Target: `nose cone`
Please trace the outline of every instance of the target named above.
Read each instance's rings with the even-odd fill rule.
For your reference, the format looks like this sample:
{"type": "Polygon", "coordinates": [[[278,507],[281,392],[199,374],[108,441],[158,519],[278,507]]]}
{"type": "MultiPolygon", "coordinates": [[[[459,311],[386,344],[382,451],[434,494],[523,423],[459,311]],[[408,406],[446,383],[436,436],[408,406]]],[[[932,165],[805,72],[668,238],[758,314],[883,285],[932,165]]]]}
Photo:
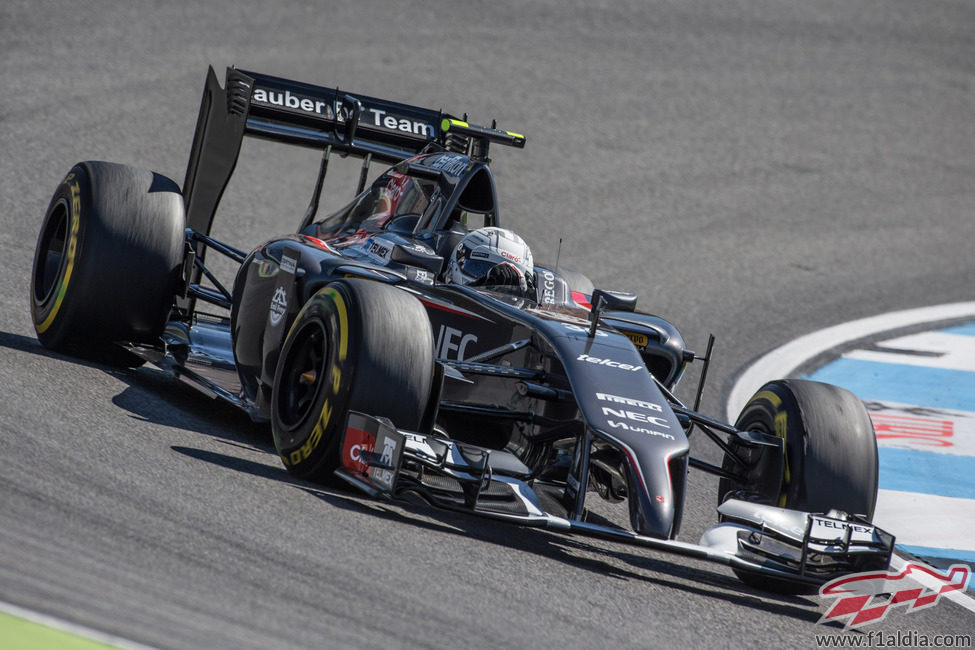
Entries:
{"type": "Polygon", "coordinates": [[[678,514],[682,511],[687,448],[674,450],[674,454],[642,453],[628,451],[630,494],[629,500],[630,506],[631,524],[637,533],[657,538],[668,539],[676,535],[680,523],[678,514]],[[681,475],[674,476],[677,470],[681,475]]]}

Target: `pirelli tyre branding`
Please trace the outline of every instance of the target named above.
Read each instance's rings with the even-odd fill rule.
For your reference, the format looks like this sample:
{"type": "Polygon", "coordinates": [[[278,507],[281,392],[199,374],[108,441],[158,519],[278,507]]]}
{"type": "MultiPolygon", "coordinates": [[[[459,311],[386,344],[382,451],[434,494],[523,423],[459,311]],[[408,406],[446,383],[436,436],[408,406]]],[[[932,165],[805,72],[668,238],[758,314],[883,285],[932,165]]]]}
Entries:
{"type": "MultiPolygon", "coordinates": [[[[345,122],[351,113],[350,109],[343,104],[341,100],[337,100],[334,109],[332,102],[320,98],[293,92],[289,89],[277,90],[255,86],[251,99],[252,103],[283,108],[314,115],[339,122],[345,122]]],[[[395,115],[385,110],[364,105],[360,117],[359,125],[375,127],[379,129],[431,139],[436,136],[434,125],[423,121],[395,115]]]]}
{"type": "Polygon", "coordinates": [[[68,185],[71,196],[71,207],[66,210],[70,219],[69,236],[66,248],[67,260],[65,264],[63,273],[58,280],[58,284],[52,293],[53,301],[49,305],[37,304],[36,300],[31,303],[35,313],[35,328],[38,334],[43,334],[51,327],[61,308],[74,270],[79,238],[81,206],[81,196],[79,183],[73,171],[65,178],[64,183],[68,185]],[[46,316],[43,312],[47,309],[46,316]]]}
{"type": "MultiPolygon", "coordinates": [[[[321,388],[326,395],[311,432],[301,445],[295,449],[284,449],[280,451],[280,457],[286,466],[293,467],[312,457],[316,450],[326,437],[330,427],[334,428],[336,424],[334,420],[337,411],[342,412],[347,390],[342,379],[350,373],[345,369],[349,348],[349,329],[348,310],[344,297],[335,288],[327,287],[317,294],[304,309],[318,308],[329,322],[328,328],[330,335],[328,360],[324,369],[321,388]]],[[[303,314],[299,314],[295,326],[301,325],[303,314]]]]}

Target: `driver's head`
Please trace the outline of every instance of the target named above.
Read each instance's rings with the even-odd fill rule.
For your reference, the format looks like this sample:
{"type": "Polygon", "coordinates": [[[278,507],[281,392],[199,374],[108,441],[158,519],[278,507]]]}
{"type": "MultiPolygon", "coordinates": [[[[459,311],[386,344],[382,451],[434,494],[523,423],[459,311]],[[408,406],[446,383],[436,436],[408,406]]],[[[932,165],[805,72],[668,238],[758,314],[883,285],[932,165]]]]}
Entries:
{"type": "Polygon", "coordinates": [[[534,295],[535,277],[532,254],[529,248],[522,238],[511,231],[495,227],[485,227],[469,233],[458,243],[450,257],[445,277],[446,282],[475,286],[488,286],[511,290],[522,295],[534,295]]]}

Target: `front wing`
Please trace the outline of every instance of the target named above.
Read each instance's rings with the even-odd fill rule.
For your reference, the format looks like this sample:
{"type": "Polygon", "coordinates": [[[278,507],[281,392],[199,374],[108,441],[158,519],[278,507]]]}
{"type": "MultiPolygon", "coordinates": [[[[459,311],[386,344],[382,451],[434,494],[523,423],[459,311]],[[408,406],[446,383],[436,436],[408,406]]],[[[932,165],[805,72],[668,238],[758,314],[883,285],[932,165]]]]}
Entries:
{"type": "Polygon", "coordinates": [[[887,569],[894,546],[894,536],[864,520],[842,512],[809,513],[729,498],[718,509],[722,522],[705,532],[698,544],[641,535],[621,528],[551,515],[544,505],[560,498],[559,486],[532,479],[530,470],[515,455],[503,450],[490,450],[443,438],[395,429],[389,421],[351,411],[342,448],[342,465],[335,474],[373,497],[400,498],[412,492],[437,507],[466,512],[522,525],[618,542],[726,565],[735,569],[813,586],[820,585],[847,573],[887,569]]]}

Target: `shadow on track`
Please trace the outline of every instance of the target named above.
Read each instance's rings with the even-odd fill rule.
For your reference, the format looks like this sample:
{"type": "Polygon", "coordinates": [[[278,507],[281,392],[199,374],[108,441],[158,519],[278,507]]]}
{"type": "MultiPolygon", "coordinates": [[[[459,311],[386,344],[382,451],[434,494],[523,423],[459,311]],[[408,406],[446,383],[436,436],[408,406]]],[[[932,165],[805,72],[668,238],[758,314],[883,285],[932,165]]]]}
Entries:
{"type": "Polygon", "coordinates": [[[237,457],[193,448],[173,446],[174,451],[212,464],[264,478],[288,483],[334,507],[437,533],[450,534],[536,555],[607,578],[641,581],[742,606],[816,623],[819,617],[818,602],[804,597],[767,593],[748,587],[732,576],[679,563],[679,559],[667,560],[606,548],[570,537],[535,528],[521,527],[518,535],[511,535],[514,526],[463,513],[456,513],[436,508],[417,498],[391,502],[371,499],[341,488],[323,487],[290,476],[283,467],[277,468],[237,457]],[[632,566],[633,570],[625,568],[621,564],[632,566]]]}
{"type": "Polygon", "coordinates": [[[80,357],[54,352],[43,347],[35,338],[6,332],[0,332],[0,347],[98,370],[126,384],[126,388],[112,398],[112,403],[130,414],[133,419],[208,435],[238,444],[244,443],[262,451],[273,453],[269,426],[265,423],[255,423],[244,413],[232,405],[206,395],[150,364],[137,368],[119,368],[99,363],[80,357]]]}

